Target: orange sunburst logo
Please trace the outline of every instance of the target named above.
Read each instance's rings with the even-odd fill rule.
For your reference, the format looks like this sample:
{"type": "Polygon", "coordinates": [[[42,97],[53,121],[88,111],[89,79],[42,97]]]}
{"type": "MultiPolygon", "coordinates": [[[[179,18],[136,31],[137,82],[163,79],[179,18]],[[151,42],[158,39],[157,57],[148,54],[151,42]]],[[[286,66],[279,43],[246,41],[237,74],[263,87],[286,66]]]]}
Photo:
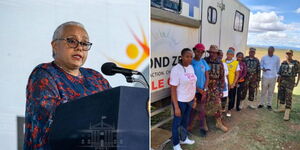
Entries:
{"type": "Polygon", "coordinates": [[[126,54],[128,58],[133,59],[137,59],[135,62],[127,64],[127,63],[120,62],[115,60],[111,59],[110,60],[117,64],[117,65],[125,68],[130,69],[136,70],[149,56],[149,47],[147,41],[147,39],[144,31],[142,27],[140,25],[140,27],[142,34],[142,39],[139,38],[130,27],[128,27],[131,33],[138,44],[142,49],[141,51],[138,46],[135,44],[131,43],[127,45],[126,50],[126,54]],[[139,59],[136,58],[141,54],[139,53],[141,53],[142,53],[139,59]]]}

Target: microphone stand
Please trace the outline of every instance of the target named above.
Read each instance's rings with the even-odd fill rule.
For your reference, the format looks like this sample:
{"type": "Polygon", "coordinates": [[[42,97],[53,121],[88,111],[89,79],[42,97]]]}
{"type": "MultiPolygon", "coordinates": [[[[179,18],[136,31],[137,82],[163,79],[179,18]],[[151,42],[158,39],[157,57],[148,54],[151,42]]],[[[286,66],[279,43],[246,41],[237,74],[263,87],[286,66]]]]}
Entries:
{"type": "Polygon", "coordinates": [[[142,80],[134,78],[134,77],[127,75],[125,77],[127,82],[129,83],[138,82],[142,84],[145,88],[149,88],[149,85],[142,80]]]}

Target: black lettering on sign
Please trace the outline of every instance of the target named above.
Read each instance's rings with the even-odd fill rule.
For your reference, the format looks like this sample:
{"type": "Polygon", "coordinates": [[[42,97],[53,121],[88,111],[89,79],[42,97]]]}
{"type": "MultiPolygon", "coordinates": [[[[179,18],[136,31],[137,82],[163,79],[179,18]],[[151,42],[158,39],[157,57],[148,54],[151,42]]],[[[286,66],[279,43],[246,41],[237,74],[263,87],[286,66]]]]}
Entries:
{"type": "Polygon", "coordinates": [[[163,57],[163,67],[167,67],[169,65],[170,61],[168,57],[163,57]]]}
{"type": "Polygon", "coordinates": [[[172,56],[171,59],[169,57],[165,56],[163,57],[155,57],[150,59],[150,67],[153,68],[161,68],[168,67],[170,65],[174,66],[180,61],[181,57],[182,56],[172,56]]]}
{"type": "Polygon", "coordinates": [[[178,62],[179,64],[180,59],[181,61],[181,56],[173,56],[172,59],[173,57],[173,61],[172,66],[175,66],[178,62]]]}
{"type": "Polygon", "coordinates": [[[159,67],[160,69],[161,65],[161,57],[157,58],[155,56],[154,61],[154,68],[155,68],[159,67]]]}
{"type": "Polygon", "coordinates": [[[165,73],[161,71],[157,72],[154,72],[150,74],[152,78],[153,77],[157,77],[163,75],[165,75],[165,73]]]}
{"type": "Polygon", "coordinates": [[[150,62],[151,64],[150,63],[151,68],[157,68],[168,67],[170,63],[170,61],[169,57],[163,56],[165,57],[157,57],[151,58],[150,62]]]}
{"type": "Polygon", "coordinates": [[[154,67],[153,66],[153,59],[151,57],[150,62],[150,68],[154,67]]]}

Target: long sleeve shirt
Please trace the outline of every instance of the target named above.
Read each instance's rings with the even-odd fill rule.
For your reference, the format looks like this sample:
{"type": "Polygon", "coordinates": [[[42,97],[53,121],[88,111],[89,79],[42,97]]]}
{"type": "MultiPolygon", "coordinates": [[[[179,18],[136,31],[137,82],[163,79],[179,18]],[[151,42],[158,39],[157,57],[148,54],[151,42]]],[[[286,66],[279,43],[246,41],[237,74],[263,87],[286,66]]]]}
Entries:
{"type": "Polygon", "coordinates": [[[24,150],[31,149],[39,150],[46,149],[51,149],[48,140],[49,132],[51,129],[52,119],[55,114],[55,110],[60,104],[75,100],[82,97],[86,96],[111,88],[107,80],[98,72],[91,69],[84,68],[80,68],[81,77],[72,76],[64,71],[52,62],[38,65],[33,71],[30,76],[28,81],[26,97],[25,127],[24,150]]]}
{"type": "Polygon", "coordinates": [[[280,66],[280,58],[278,56],[274,55],[271,57],[268,55],[264,56],[261,60],[261,69],[270,69],[267,71],[263,71],[263,75],[261,75],[265,78],[276,78],[278,75],[277,74],[279,70],[280,66]]]}
{"type": "Polygon", "coordinates": [[[240,70],[239,79],[240,80],[244,80],[244,79],[247,74],[247,66],[245,62],[243,61],[239,61],[240,70]]]}

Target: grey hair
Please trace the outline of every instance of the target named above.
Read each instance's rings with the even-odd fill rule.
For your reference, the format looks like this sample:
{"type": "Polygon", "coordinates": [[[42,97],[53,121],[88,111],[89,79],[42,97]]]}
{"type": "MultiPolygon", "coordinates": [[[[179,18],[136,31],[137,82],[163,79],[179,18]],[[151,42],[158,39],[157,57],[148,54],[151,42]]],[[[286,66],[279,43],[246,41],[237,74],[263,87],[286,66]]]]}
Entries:
{"type": "Polygon", "coordinates": [[[62,34],[65,27],[68,26],[77,26],[83,28],[85,31],[85,27],[81,23],[73,21],[68,21],[70,22],[66,22],[58,26],[55,31],[53,35],[52,40],[53,41],[61,37],[61,33],[62,34]]]}
{"type": "MultiPolygon", "coordinates": [[[[52,39],[52,42],[56,40],[57,39],[61,38],[63,32],[66,26],[77,26],[83,28],[85,31],[85,29],[84,25],[78,22],[74,21],[68,21],[70,22],[66,22],[58,26],[54,32],[52,39]]],[[[52,52],[52,56],[54,59],[55,55],[54,51],[52,51],[52,52]]]]}

